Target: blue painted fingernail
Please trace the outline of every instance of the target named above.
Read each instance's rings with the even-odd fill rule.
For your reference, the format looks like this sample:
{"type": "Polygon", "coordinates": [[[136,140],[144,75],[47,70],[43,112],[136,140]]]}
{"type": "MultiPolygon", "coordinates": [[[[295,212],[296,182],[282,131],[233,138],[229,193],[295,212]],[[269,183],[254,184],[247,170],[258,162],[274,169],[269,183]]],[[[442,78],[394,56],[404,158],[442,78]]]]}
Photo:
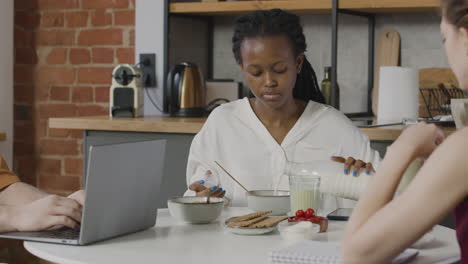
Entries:
{"type": "Polygon", "coordinates": [[[349,173],[349,169],[344,169],[344,173],[347,174],[349,173]]]}
{"type": "Polygon", "coordinates": [[[200,184],[204,184],[206,182],[204,180],[200,180],[199,183],[200,184]]]}
{"type": "Polygon", "coordinates": [[[219,191],[220,192],[224,191],[223,190],[220,186],[219,191]]]}
{"type": "Polygon", "coordinates": [[[366,170],[366,174],[370,174],[370,170],[366,170]]]}
{"type": "Polygon", "coordinates": [[[357,171],[354,171],[353,174],[353,176],[357,176],[357,171]]]}
{"type": "Polygon", "coordinates": [[[217,189],[219,187],[215,186],[214,186],[210,189],[213,191],[217,189]]]}

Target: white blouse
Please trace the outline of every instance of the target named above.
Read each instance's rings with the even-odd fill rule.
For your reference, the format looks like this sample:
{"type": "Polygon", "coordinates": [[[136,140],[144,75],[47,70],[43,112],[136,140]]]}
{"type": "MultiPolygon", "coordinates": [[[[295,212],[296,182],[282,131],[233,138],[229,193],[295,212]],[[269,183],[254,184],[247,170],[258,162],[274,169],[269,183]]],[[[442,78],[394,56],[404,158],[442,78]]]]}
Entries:
{"type": "MultiPolygon", "coordinates": [[[[331,107],[315,102],[309,101],[304,111],[293,127],[288,133],[281,144],[278,144],[258,118],[251,107],[247,97],[217,107],[210,115],[200,132],[193,139],[189,154],[187,170],[187,186],[196,181],[203,179],[207,170],[211,170],[216,180],[226,192],[226,196],[230,199],[233,206],[246,206],[246,200],[245,191],[221,170],[213,161],[217,161],[249,190],[259,190],[272,189],[276,187],[280,190],[289,190],[288,178],[284,174],[287,162],[303,162],[321,160],[329,160],[331,156],[354,157],[378,166],[380,159],[378,152],[371,149],[369,139],[340,112],[331,107]]],[[[337,206],[342,207],[352,206],[354,203],[345,203],[341,200],[337,206]]],[[[189,190],[184,194],[188,196],[195,195],[193,191],[189,190]]]]}

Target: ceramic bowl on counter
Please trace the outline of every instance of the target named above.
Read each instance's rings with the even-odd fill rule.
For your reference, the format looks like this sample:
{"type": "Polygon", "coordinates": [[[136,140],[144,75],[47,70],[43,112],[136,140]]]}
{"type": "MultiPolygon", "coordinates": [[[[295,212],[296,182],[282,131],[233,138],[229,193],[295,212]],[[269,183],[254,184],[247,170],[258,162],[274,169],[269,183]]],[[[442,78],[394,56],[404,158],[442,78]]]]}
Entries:
{"type": "Polygon", "coordinates": [[[175,218],[184,222],[195,224],[205,224],[209,223],[213,221],[220,216],[224,205],[224,199],[211,197],[210,199],[210,203],[206,203],[207,199],[206,197],[177,197],[168,200],[168,208],[171,215],[175,218]]]}
{"type": "Polygon", "coordinates": [[[289,191],[277,190],[279,191],[269,190],[254,190],[246,193],[247,199],[248,208],[254,211],[272,211],[271,215],[286,215],[290,210],[290,195],[289,191]]]}

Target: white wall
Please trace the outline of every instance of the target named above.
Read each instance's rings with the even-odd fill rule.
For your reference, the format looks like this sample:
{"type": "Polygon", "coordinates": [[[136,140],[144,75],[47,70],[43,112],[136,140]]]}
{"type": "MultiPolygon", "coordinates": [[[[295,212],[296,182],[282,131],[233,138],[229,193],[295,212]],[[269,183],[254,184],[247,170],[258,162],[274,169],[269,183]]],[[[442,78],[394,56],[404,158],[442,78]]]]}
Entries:
{"type": "Polygon", "coordinates": [[[12,168],[13,152],[13,73],[13,55],[14,51],[13,44],[13,31],[14,27],[13,23],[14,7],[14,0],[0,0],[0,31],[2,35],[0,38],[0,131],[6,133],[7,137],[6,141],[0,141],[0,154],[3,155],[10,167],[12,168]]]}
{"type": "Polygon", "coordinates": [[[144,95],[144,115],[157,115],[162,113],[157,108],[163,109],[163,91],[165,74],[164,71],[164,39],[163,39],[165,27],[164,9],[167,8],[165,0],[136,0],[136,7],[135,42],[135,62],[139,63],[139,54],[144,53],[156,53],[156,87],[148,88],[144,95]],[[154,100],[150,101],[149,95],[154,100]],[[153,104],[153,101],[157,106],[156,108],[153,104]]]}

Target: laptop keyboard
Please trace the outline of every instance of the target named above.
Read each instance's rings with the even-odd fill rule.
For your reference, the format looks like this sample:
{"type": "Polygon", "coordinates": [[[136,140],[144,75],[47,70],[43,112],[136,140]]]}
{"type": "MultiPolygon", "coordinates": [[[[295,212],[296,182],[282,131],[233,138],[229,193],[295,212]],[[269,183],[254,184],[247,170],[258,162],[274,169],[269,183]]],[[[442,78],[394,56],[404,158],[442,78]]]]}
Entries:
{"type": "Polygon", "coordinates": [[[80,230],[77,230],[69,228],[64,227],[56,230],[47,231],[33,232],[15,232],[16,237],[17,236],[25,237],[38,238],[44,238],[59,239],[74,240],[78,240],[79,238],[80,230]]]}

